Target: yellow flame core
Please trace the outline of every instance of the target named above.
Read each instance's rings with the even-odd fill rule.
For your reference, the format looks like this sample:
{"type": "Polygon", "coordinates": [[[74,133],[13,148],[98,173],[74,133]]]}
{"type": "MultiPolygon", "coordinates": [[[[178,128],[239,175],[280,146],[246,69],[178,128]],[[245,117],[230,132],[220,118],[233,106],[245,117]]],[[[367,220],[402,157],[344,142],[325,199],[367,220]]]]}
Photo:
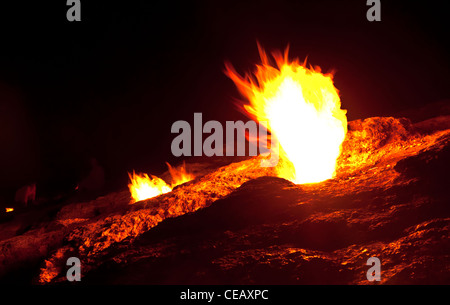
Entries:
{"type": "Polygon", "coordinates": [[[186,172],[185,164],[178,168],[174,168],[168,163],[166,163],[169,169],[169,172],[172,178],[172,182],[171,185],[167,184],[164,180],[156,176],[150,175],[150,178],[146,173],[136,174],[133,170],[133,175],[128,173],[130,179],[130,183],[128,185],[131,196],[133,200],[132,202],[135,202],[151,198],[166,193],[171,192],[174,187],[181,184],[189,181],[195,178],[195,176],[186,172]]]}
{"type": "Polygon", "coordinates": [[[278,140],[280,146],[279,157],[289,161],[282,166],[277,167],[278,175],[295,183],[311,183],[320,182],[331,178],[335,175],[336,161],[341,151],[341,146],[347,131],[347,125],[346,110],[340,109],[341,104],[337,89],[333,85],[332,74],[321,74],[320,68],[312,69],[305,68],[305,63],[301,64],[296,60],[289,62],[287,58],[288,49],[282,56],[279,52],[272,54],[276,62],[276,67],[270,65],[267,56],[260,47],[262,65],[258,65],[253,78],[248,75],[244,78],[237,74],[230,65],[226,65],[226,73],[234,82],[239,90],[248,100],[250,104],[244,106],[245,111],[257,120],[264,123],[273,136],[278,140]]]}
{"type": "Polygon", "coordinates": [[[167,185],[165,181],[158,177],[151,175],[151,179],[146,173],[140,174],[136,174],[134,171],[132,177],[129,173],[129,177],[131,182],[129,185],[128,184],[131,195],[135,202],[154,197],[158,195],[170,192],[172,189],[167,185]]]}

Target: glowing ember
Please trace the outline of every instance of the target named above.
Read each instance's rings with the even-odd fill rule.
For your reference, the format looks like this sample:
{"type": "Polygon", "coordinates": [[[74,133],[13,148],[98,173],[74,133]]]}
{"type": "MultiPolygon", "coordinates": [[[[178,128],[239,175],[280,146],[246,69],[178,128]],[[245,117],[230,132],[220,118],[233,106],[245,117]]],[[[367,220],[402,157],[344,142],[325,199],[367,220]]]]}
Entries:
{"type": "Polygon", "coordinates": [[[12,208],[5,208],[5,209],[7,213],[10,212],[14,211],[14,209],[12,208]]]}
{"type": "Polygon", "coordinates": [[[279,157],[291,162],[281,162],[277,169],[278,175],[295,183],[311,183],[318,182],[331,178],[335,175],[336,161],[341,151],[341,146],[347,131],[347,125],[346,110],[339,109],[341,105],[337,89],[333,85],[332,74],[322,74],[319,67],[309,69],[305,67],[306,63],[300,64],[297,58],[290,62],[288,58],[288,48],[284,54],[274,52],[275,66],[269,65],[269,60],[264,50],[258,44],[262,65],[258,65],[253,78],[249,75],[239,76],[231,65],[226,64],[226,74],[232,79],[239,90],[248,100],[251,104],[244,106],[245,111],[252,117],[261,122],[265,122],[267,128],[280,144],[279,157]]]}
{"type": "Polygon", "coordinates": [[[181,184],[189,181],[195,178],[195,176],[186,172],[185,165],[184,164],[178,168],[174,168],[168,163],[166,163],[169,169],[169,172],[172,178],[172,184],[168,185],[164,180],[158,177],[152,175],[148,176],[146,173],[136,174],[133,170],[133,175],[128,173],[130,179],[130,183],[128,185],[133,201],[131,202],[135,202],[147,199],[166,193],[171,192],[174,187],[181,184]]]}

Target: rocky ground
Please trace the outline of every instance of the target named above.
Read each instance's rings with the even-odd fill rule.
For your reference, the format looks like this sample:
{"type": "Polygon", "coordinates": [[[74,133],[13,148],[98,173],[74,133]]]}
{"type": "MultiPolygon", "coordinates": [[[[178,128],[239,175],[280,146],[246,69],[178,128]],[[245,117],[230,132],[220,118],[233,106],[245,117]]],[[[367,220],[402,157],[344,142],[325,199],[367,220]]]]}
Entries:
{"type": "Polygon", "coordinates": [[[131,205],[128,190],[109,194],[91,201],[42,207],[5,218],[0,225],[0,276],[3,282],[44,283],[61,283],[65,281],[66,259],[71,256],[78,256],[82,263],[82,283],[129,284],[366,284],[367,258],[374,256],[381,260],[381,284],[450,284],[450,244],[449,240],[450,218],[449,172],[450,156],[450,116],[441,116],[415,123],[406,119],[386,118],[371,118],[351,122],[338,165],[336,178],[317,184],[297,185],[276,176],[271,168],[261,169],[258,158],[240,160],[226,165],[222,159],[215,162],[191,162],[186,164],[196,173],[196,179],[175,189],[170,193],[131,205]]]}

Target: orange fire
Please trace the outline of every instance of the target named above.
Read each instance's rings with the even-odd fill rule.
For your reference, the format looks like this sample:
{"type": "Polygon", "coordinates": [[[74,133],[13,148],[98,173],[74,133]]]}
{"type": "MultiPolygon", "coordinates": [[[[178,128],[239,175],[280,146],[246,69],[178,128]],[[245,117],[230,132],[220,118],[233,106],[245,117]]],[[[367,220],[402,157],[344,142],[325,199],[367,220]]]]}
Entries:
{"type": "Polygon", "coordinates": [[[14,208],[5,208],[6,212],[6,213],[14,211],[14,208]]]}
{"type": "Polygon", "coordinates": [[[165,181],[158,177],[151,175],[151,179],[146,173],[136,174],[133,170],[133,176],[129,172],[128,174],[131,182],[128,186],[132,197],[135,202],[154,197],[172,191],[171,186],[167,185],[165,181]]]}
{"type": "Polygon", "coordinates": [[[238,74],[230,64],[226,64],[226,73],[233,81],[242,95],[248,100],[249,104],[243,106],[247,113],[265,126],[277,140],[280,146],[279,155],[281,159],[290,162],[280,162],[276,169],[279,176],[298,184],[320,182],[331,178],[335,175],[336,161],[341,151],[341,146],[347,131],[347,125],[346,110],[340,109],[341,104],[337,89],[333,85],[332,74],[322,74],[320,68],[306,68],[306,62],[300,64],[298,60],[288,61],[288,47],[284,53],[272,53],[276,65],[270,65],[268,56],[258,44],[262,64],[257,66],[253,76],[246,74],[244,78],[238,74]]]}
{"type": "Polygon", "coordinates": [[[185,163],[178,168],[173,168],[170,164],[166,162],[166,164],[168,167],[169,172],[172,178],[172,182],[171,187],[172,189],[178,185],[188,182],[194,179],[195,177],[193,174],[187,173],[185,163]]]}
{"type": "Polygon", "coordinates": [[[195,178],[195,176],[191,174],[187,173],[184,162],[179,168],[174,168],[168,163],[166,163],[169,169],[169,172],[172,178],[172,182],[171,185],[167,184],[164,180],[158,177],[152,175],[148,176],[146,173],[136,174],[133,170],[133,175],[128,173],[130,180],[130,184],[128,184],[129,189],[133,200],[132,203],[139,201],[151,198],[166,193],[171,192],[174,187],[181,184],[189,181],[195,178]]]}

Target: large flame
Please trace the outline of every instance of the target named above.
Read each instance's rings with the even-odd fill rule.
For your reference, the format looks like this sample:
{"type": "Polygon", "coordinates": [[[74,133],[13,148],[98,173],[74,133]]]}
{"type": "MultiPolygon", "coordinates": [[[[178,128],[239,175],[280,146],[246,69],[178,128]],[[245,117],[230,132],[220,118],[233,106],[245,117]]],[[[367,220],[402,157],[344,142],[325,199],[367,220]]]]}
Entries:
{"type": "Polygon", "coordinates": [[[194,174],[187,173],[186,168],[184,163],[178,168],[174,168],[168,163],[166,163],[168,167],[170,174],[172,178],[172,182],[169,186],[163,179],[152,175],[148,176],[149,175],[144,173],[140,174],[136,174],[133,170],[133,175],[128,173],[130,179],[130,183],[128,185],[131,195],[133,203],[139,201],[151,198],[166,193],[170,192],[176,186],[189,181],[195,178],[194,174]]]}
{"type": "Polygon", "coordinates": [[[249,75],[240,76],[230,64],[226,64],[226,73],[234,82],[239,90],[250,103],[244,106],[245,111],[252,117],[266,125],[267,128],[280,144],[279,157],[288,162],[284,162],[277,169],[278,175],[295,183],[312,183],[327,180],[335,175],[336,162],[341,150],[341,145],[345,137],[347,130],[346,110],[340,109],[341,104],[337,89],[333,85],[332,74],[322,74],[319,68],[305,68],[306,62],[300,64],[298,60],[288,61],[288,47],[284,54],[274,52],[275,65],[270,65],[268,56],[258,44],[262,64],[258,65],[253,77],[249,75]]]}

